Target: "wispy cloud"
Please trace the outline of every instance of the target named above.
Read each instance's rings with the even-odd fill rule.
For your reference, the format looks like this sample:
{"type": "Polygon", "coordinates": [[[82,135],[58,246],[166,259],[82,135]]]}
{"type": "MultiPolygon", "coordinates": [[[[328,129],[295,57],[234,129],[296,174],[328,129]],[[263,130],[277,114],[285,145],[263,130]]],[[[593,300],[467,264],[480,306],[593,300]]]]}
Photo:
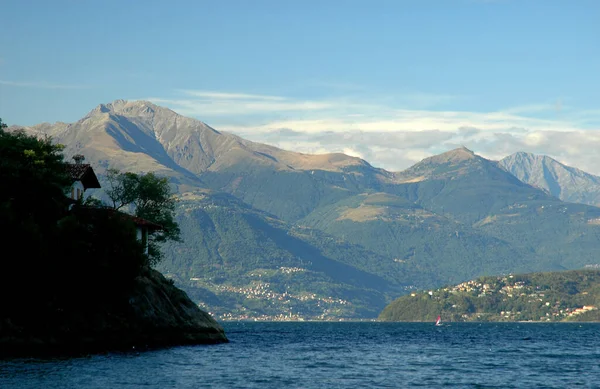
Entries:
{"type": "Polygon", "coordinates": [[[327,116],[332,112],[323,112],[317,117],[301,119],[277,120],[272,120],[265,124],[257,125],[248,124],[233,126],[222,122],[230,131],[239,132],[249,131],[255,134],[266,133],[283,128],[316,134],[326,131],[336,132],[361,131],[369,133],[404,132],[418,132],[434,130],[455,132],[462,128],[476,128],[485,132],[510,130],[510,132],[530,131],[539,129],[568,131],[577,129],[571,122],[520,116],[502,112],[491,112],[483,113],[459,111],[445,111],[380,109],[377,114],[358,117],[354,116],[327,116]]]}
{"type": "Polygon", "coordinates": [[[415,93],[394,98],[373,98],[369,100],[345,97],[325,99],[301,99],[279,96],[225,92],[184,90],[178,92],[185,95],[178,99],[149,99],[185,115],[207,120],[219,130],[235,133],[247,139],[272,145],[285,149],[306,153],[341,152],[366,159],[373,165],[395,171],[404,169],[426,157],[463,145],[490,159],[499,159],[518,151],[527,151],[547,155],[595,174],[600,174],[600,134],[600,122],[600,110],[578,111],[559,102],[526,105],[488,112],[478,112],[417,108],[424,105],[448,102],[461,97],[450,95],[432,95],[415,93]]]}
{"type": "Polygon", "coordinates": [[[190,90],[177,90],[185,95],[204,98],[210,99],[229,100],[257,100],[278,101],[287,100],[283,97],[277,96],[236,93],[216,92],[212,91],[190,90]]]}
{"type": "Polygon", "coordinates": [[[86,89],[91,87],[87,85],[62,84],[51,83],[43,81],[31,82],[20,82],[4,80],[0,80],[0,85],[4,85],[16,87],[32,88],[53,89],[86,89]]]}
{"type": "Polygon", "coordinates": [[[441,94],[415,93],[399,94],[395,96],[380,97],[377,101],[365,101],[354,98],[343,97],[323,99],[302,99],[271,95],[180,89],[175,91],[181,96],[174,98],[149,97],[145,99],[155,103],[167,105],[183,115],[207,117],[239,115],[262,115],[270,113],[296,117],[298,112],[327,112],[321,117],[340,116],[355,117],[382,116],[383,110],[388,114],[396,109],[390,106],[403,107],[409,107],[413,109],[424,109],[460,99],[460,96],[441,94]]]}
{"type": "Polygon", "coordinates": [[[209,117],[228,115],[248,115],[289,112],[306,111],[315,111],[333,108],[332,103],[327,101],[305,100],[299,100],[287,98],[280,96],[249,94],[194,90],[176,90],[184,97],[175,99],[153,98],[146,99],[153,102],[170,106],[180,113],[185,115],[209,117]]]}

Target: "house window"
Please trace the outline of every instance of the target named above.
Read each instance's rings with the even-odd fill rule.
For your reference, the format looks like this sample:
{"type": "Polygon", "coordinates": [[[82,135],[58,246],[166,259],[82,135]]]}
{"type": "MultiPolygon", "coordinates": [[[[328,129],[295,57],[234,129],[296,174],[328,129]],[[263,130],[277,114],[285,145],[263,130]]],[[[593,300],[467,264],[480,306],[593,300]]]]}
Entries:
{"type": "Polygon", "coordinates": [[[75,189],[73,186],[71,189],[71,199],[75,199],[75,189]]]}
{"type": "Polygon", "coordinates": [[[83,196],[83,192],[82,190],[78,188],[77,191],[77,199],[81,199],[83,196]]]}

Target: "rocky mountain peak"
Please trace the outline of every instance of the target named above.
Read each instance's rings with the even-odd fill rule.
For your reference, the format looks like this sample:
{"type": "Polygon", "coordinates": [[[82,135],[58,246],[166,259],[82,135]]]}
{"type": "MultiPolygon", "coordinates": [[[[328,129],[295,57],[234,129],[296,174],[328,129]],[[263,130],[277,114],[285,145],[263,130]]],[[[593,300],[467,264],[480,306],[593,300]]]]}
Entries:
{"type": "Polygon", "coordinates": [[[451,164],[452,165],[458,165],[472,160],[481,159],[481,157],[477,156],[474,152],[464,146],[459,148],[454,149],[441,154],[436,155],[426,158],[409,169],[419,168],[427,166],[428,167],[451,164]]]}
{"type": "Polygon", "coordinates": [[[509,177],[515,179],[512,175],[500,168],[490,161],[477,155],[471,150],[463,146],[425,159],[406,170],[395,174],[396,179],[400,182],[416,182],[431,179],[446,179],[450,178],[454,179],[460,176],[465,176],[472,173],[488,175],[497,175],[509,177]]]}
{"type": "Polygon", "coordinates": [[[596,206],[600,205],[600,177],[592,175],[573,167],[567,166],[548,156],[522,152],[517,152],[499,161],[498,165],[521,180],[531,185],[542,189],[548,192],[564,201],[577,202],[596,206]]]}
{"type": "Polygon", "coordinates": [[[138,100],[140,101],[129,101],[121,99],[117,99],[112,102],[104,104],[101,104],[94,108],[86,117],[88,117],[103,113],[116,114],[128,116],[153,116],[158,111],[162,110],[177,115],[172,111],[166,108],[160,107],[148,101],[138,100]]]}
{"type": "Polygon", "coordinates": [[[527,171],[545,169],[549,172],[555,173],[559,171],[576,170],[575,168],[571,168],[546,155],[538,155],[531,153],[520,151],[506,157],[499,161],[499,165],[514,174],[518,176],[521,174],[527,175],[527,171]]]}
{"type": "Polygon", "coordinates": [[[532,153],[520,151],[509,156],[504,158],[503,161],[511,160],[515,162],[529,164],[533,165],[534,164],[541,164],[539,163],[548,164],[555,164],[562,165],[561,163],[550,157],[545,155],[536,155],[532,153]]]}
{"type": "Polygon", "coordinates": [[[477,158],[476,154],[471,150],[463,146],[462,147],[454,149],[438,155],[428,158],[432,162],[438,163],[459,162],[465,161],[477,158]]]}

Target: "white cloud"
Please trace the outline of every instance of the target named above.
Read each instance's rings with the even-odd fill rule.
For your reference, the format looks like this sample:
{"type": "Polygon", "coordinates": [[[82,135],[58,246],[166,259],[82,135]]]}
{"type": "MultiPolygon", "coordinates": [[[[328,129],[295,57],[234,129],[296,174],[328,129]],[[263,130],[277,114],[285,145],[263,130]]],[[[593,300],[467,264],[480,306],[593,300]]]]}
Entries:
{"type": "Polygon", "coordinates": [[[198,97],[195,99],[173,99],[151,98],[145,99],[158,104],[164,104],[184,115],[210,117],[226,115],[252,115],[270,113],[323,110],[332,107],[331,103],[322,101],[313,101],[305,100],[299,101],[286,99],[281,97],[273,96],[207,92],[192,92],[188,91],[189,97],[198,97]]]}
{"type": "Polygon", "coordinates": [[[191,96],[211,99],[234,100],[242,99],[243,100],[267,100],[278,101],[287,100],[283,97],[277,96],[236,93],[216,92],[212,91],[190,90],[178,90],[186,95],[191,96]]]}
{"type": "Polygon", "coordinates": [[[341,152],[349,156],[361,158],[361,159],[365,159],[365,156],[360,152],[354,149],[350,148],[344,148],[341,152]]]}

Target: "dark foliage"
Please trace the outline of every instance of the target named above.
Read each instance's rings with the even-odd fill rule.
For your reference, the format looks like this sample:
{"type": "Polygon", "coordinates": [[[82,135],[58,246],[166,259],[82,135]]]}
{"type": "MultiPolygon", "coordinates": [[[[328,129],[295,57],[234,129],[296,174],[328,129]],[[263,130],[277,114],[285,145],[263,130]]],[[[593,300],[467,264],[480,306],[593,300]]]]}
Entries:
{"type": "Polygon", "coordinates": [[[149,239],[149,257],[151,265],[155,265],[161,261],[163,257],[159,245],[167,241],[180,241],[180,230],[178,224],[174,221],[175,200],[172,194],[167,178],[157,176],[153,173],[137,174],[129,172],[123,173],[115,169],[109,169],[107,173],[108,185],[107,194],[111,201],[111,206],[116,210],[129,208],[134,215],[160,225],[163,229],[151,231],[149,239]]]}
{"type": "Polygon", "coordinates": [[[148,260],[135,236],[135,229],[131,222],[107,213],[82,213],[79,204],[71,205],[65,194],[71,183],[63,162],[62,147],[51,143],[51,139],[38,139],[20,132],[7,132],[0,126],[0,222],[0,243],[2,247],[0,281],[0,317],[13,314],[17,311],[24,313],[40,314],[40,310],[58,312],[74,305],[88,304],[91,310],[96,304],[111,304],[126,292],[148,260]]]}

